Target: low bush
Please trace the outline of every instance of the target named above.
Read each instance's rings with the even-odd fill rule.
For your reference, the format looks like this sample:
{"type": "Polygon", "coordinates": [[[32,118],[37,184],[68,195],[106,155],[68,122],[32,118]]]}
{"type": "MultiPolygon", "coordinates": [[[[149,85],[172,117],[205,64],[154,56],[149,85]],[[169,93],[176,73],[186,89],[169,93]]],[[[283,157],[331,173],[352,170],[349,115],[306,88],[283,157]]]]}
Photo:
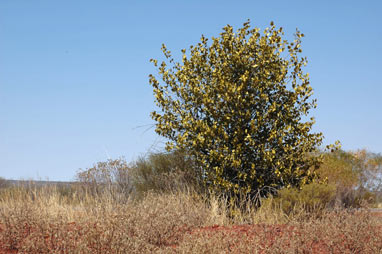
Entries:
{"type": "Polygon", "coordinates": [[[96,196],[107,192],[116,199],[132,196],[136,198],[142,198],[147,192],[164,193],[175,192],[181,190],[192,189],[199,192],[203,191],[203,185],[196,177],[193,160],[184,153],[180,151],[174,151],[169,153],[165,152],[153,153],[139,158],[135,161],[129,164],[123,159],[109,160],[105,162],[99,162],[92,167],[84,170],[80,169],[76,176],[80,188],[88,194],[96,196]]]}
{"type": "Polygon", "coordinates": [[[79,183],[79,187],[82,187],[84,191],[94,196],[100,195],[106,192],[114,198],[117,199],[124,199],[128,198],[131,193],[134,190],[130,172],[130,167],[126,161],[122,158],[118,159],[110,159],[104,162],[99,162],[92,167],[84,170],[80,169],[77,173],[76,178],[79,183]]]}
{"type": "Polygon", "coordinates": [[[131,167],[131,174],[136,192],[139,197],[150,191],[158,193],[163,193],[192,188],[191,189],[199,192],[203,191],[203,184],[197,179],[197,175],[195,173],[195,164],[191,158],[181,151],[175,151],[171,152],[153,153],[145,157],[139,158],[131,167]]]}
{"type": "Polygon", "coordinates": [[[346,208],[357,208],[366,205],[372,205],[378,202],[380,193],[382,192],[382,155],[372,153],[365,150],[360,150],[353,152],[347,152],[340,150],[332,152],[323,154],[323,162],[317,172],[323,181],[336,186],[336,206],[340,206],[346,208]]]}
{"type": "Polygon", "coordinates": [[[262,202],[266,204],[269,201],[274,209],[279,208],[288,216],[294,213],[303,211],[304,213],[308,213],[317,216],[319,216],[324,210],[326,208],[333,204],[336,192],[336,187],[332,185],[328,184],[314,183],[302,186],[301,189],[291,188],[286,188],[279,190],[276,197],[271,197],[262,202]]]}

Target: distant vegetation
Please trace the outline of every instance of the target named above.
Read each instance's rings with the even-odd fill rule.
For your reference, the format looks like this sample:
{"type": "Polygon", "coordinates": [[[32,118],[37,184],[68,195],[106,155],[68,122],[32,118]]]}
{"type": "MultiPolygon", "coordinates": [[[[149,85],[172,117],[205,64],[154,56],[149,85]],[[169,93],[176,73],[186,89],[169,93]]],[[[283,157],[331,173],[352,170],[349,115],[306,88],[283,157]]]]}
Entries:
{"type": "Polygon", "coordinates": [[[260,208],[249,201],[243,200],[233,206],[227,203],[227,197],[209,192],[204,185],[199,185],[188,172],[194,165],[183,153],[159,153],[144,157],[130,164],[121,159],[97,163],[93,167],[79,171],[77,175],[79,181],[68,185],[47,185],[35,184],[12,185],[0,189],[0,252],[4,250],[20,253],[90,253],[198,253],[202,252],[215,253],[280,253],[310,253],[313,245],[323,253],[379,253],[382,249],[382,220],[365,210],[351,210],[342,208],[376,206],[381,197],[375,180],[371,186],[365,177],[382,171],[381,164],[376,164],[380,156],[362,150],[357,152],[348,152],[340,151],[324,154],[325,161],[319,170],[328,184],[316,183],[305,185],[300,189],[292,188],[283,188],[276,195],[261,199],[260,208]]]}
{"type": "Polygon", "coordinates": [[[9,182],[5,179],[1,177],[0,178],[0,189],[3,188],[8,187],[9,186],[9,182]]]}
{"type": "MultiPolygon", "coordinates": [[[[364,205],[375,206],[382,202],[382,156],[365,150],[360,150],[353,152],[346,152],[342,150],[322,153],[323,162],[317,170],[317,181],[300,188],[284,188],[272,196],[288,200],[293,204],[299,200],[306,204],[310,200],[319,206],[330,207],[356,208],[364,205]]],[[[92,193],[100,193],[107,189],[112,189],[119,195],[141,197],[150,192],[161,193],[170,193],[185,189],[192,190],[203,195],[209,192],[193,173],[196,164],[182,152],[170,152],[156,153],[139,159],[133,163],[129,164],[122,159],[110,160],[97,164],[91,168],[79,171],[76,179],[92,193]]]]}

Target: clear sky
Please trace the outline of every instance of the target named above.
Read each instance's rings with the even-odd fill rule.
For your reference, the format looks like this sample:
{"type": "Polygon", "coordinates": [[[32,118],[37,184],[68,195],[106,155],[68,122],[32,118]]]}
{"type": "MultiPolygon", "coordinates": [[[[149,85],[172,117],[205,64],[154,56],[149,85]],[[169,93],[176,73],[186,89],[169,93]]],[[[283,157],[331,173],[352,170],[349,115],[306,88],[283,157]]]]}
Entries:
{"type": "Polygon", "coordinates": [[[291,38],[297,27],[307,36],[303,40],[302,49],[309,62],[306,71],[310,72],[311,82],[319,106],[311,112],[317,121],[314,130],[324,132],[326,145],[340,139],[345,150],[364,148],[377,153],[382,153],[382,70],[382,1],[239,1],[190,1],[69,0],[61,1],[41,0],[0,0],[0,176],[15,179],[27,179],[72,180],[78,169],[90,167],[96,162],[123,156],[129,161],[133,160],[149,151],[161,148],[163,140],[157,137],[150,125],[154,124],[149,115],[155,108],[153,93],[148,81],[148,75],[155,72],[149,58],[162,59],[160,48],[163,42],[175,53],[198,42],[202,33],[208,37],[219,35],[223,26],[230,24],[236,29],[249,18],[253,26],[264,28],[272,21],[284,28],[287,38],[291,38]]]}

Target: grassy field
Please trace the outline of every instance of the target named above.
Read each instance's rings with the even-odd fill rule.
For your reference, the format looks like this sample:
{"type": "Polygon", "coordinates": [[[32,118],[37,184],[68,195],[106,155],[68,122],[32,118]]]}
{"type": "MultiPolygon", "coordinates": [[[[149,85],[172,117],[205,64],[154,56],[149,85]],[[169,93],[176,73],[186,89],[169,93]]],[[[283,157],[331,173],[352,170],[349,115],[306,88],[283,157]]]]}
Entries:
{"type": "Polygon", "coordinates": [[[325,210],[317,214],[310,214],[298,209],[288,215],[273,207],[265,205],[256,210],[251,204],[242,204],[242,209],[229,212],[224,199],[212,195],[207,198],[192,191],[183,191],[159,194],[151,193],[140,199],[121,197],[110,191],[105,190],[101,194],[91,195],[81,188],[64,189],[54,186],[20,187],[4,188],[0,190],[0,253],[157,253],[382,253],[382,218],[365,210],[325,210]]]}

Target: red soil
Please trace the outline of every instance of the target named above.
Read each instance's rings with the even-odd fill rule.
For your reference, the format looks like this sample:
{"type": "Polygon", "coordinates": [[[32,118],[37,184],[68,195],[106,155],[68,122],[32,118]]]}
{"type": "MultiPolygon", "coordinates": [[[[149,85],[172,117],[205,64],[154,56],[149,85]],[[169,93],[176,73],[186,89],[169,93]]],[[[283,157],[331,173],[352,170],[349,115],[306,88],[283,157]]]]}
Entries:
{"type": "MultiPolygon", "coordinates": [[[[298,230],[292,226],[286,225],[268,225],[259,224],[255,225],[239,225],[227,227],[218,225],[193,229],[194,230],[184,230],[180,229],[184,234],[188,234],[193,237],[202,238],[210,237],[217,233],[226,235],[229,239],[233,239],[237,244],[244,235],[248,237],[248,239],[254,238],[257,236],[261,236],[261,238],[267,240],[259,245],[259,249],[265,249],[273,245],[277,239],[283,236],[292,237],[299,234],[298,230]]],[[[310,243],[311,249],[310,253],[323,254],[330,253],[325,243],[321,240],[317,240],[310,243]]],[[[0,254],[12,254],[17,253],[17,250],[12,250],[5,248],[5,244],[0,241],[0,254]]],[[[69,223],[66,228],[67,231],[74,231],[79,229],[75,223],[69,223]]],[[[382,218],[382,212],[372,212],[373,216],[380,217],[382,218]]],[[[230,253],[236,253],[234,245],[230,247],[230,253]]],[[[175,250],[178,246],[170,243],[163,245],[172,246],[175,250]]],[[[0,223],[0,235],[4,229],[4,228],[0,223]]],[[[174,242],[169,239],[169,242],[174,242]]]]}
{"type": "MultiPolygon", "coordinates": [[[[10,254],[17,253],[17,250],[9,250],[4,247],[4,243],[0,241],[0,254],[10,254]]],[[[0,235],[4,229],[2,225],[0,223],[0,235]]]]}
{"type": "MultiPolygon", "coordinates": [[[[257,236],[261,236],[261,238],[266,240],[257,245],[258,249],[257,249],[260,253],[264,253],[266,249],[270,247],[274,244],[276,240],[282,236],[293,237],[293,235],[299,234],[293,226],[283,225],[264,225],[260,224],[256,225],[243,225],[228,227],[218,226],[206,227],[195,230],[190,234],[198,234],[199,237],[208,237],[219,232],[220,232],[227,236],[227,239],[238,239],[232,242],[236,243],[229,246],[229,253],[240,253],[240,252],[235,245],[237,245],[244,234],[248,239],[252,239],[257,236]]],[[[312,244],[312,253],[316,253],[318,254],[325,253],[325,244],[319,241],[312,244]]]]}
{"type": "MultiPolygon", "coordinates": [[[[255,238],[257,236],[261,236],[261,238],[266,240],[260,243],[258,250],[264,250],[270,247],[274,244],[276,240],[282,236],[289,238],[295,237],[297,235],[301,234],[295,227],[286,225],[266,225],[259,224],[255,225],[242,225],[227,227],[217,225],[208,227],[199,228],[194,230],[189,233],[192,235],[197,235],[197,237],[209,237],[219,232],[229,237],[226,239],[238,239],[234,242],[239,242],[243,237],[244,235],[251,239],[255,238]]],[[[309,242],[310,249],[309,253],[320,254],[326,254],[333,253],[333,250],[329,250],[328,245],[322,240],[318,239],[313,241],[309,242]]],[[[382,211],[373,211],[371,214],[375,217],[382,218],[382,211]]],[[[230,245],[229,253],[239,253],[234,246],[230,245]]],[[[339,252],[337,253],[342,253],[341,250],[343,246],[338,246],[339,252]]]]}

